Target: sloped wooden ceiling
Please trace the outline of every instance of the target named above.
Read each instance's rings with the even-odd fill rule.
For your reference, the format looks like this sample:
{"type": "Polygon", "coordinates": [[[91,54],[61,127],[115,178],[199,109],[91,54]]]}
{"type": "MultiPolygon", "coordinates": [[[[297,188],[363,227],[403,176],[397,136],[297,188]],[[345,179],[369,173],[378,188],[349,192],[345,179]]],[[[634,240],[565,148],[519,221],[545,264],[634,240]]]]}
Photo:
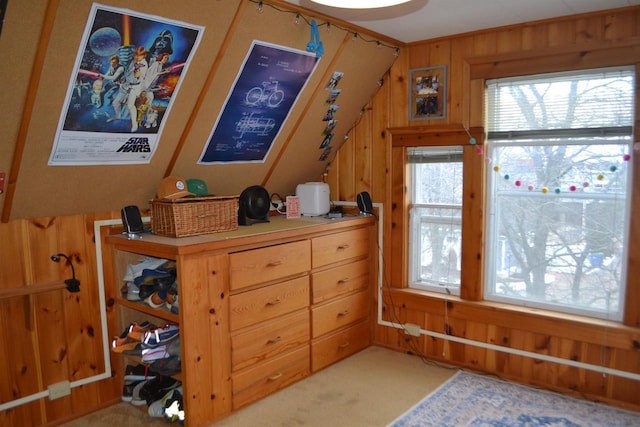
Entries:
{"type": "Polygon", "coordinates": [[[380,80],[396,58],[401,43],[317,14],[278,1],[230,0],[158,0],[154,1],[106,0],[100,4],[205,27],[203,37],[185,76],[164,127],[156,153],[148,165],[47,166],[68,85],[83,34],[93,3],[87,0],[66,0],[27,2],[9,0],[0,42],[0,54],[4,62],[0,70],[0,77],[6,86],[0,124],[3,130],[0,142],[0,173],[4,173],[4,191],[0,196],[3,220],[119,210],[122,206],[131,205],[147,208],[160,180],[167,175],[204,179],[211,193],[234,196],[250,185],[263,185],[269,193],[294,194],[297,183],[319,180],[332,156],[321,162],[323,131],[327,124],[322,118],[328,107],[326,101],[329,95],[326,85],[334,72],[345,73],[338,86],[341,91],[332,152],[337,151],[345,136],[358,119],[362,108],[378,89],[380,80]],[[318,22],[324,54],[284,124],[264,163],[197,165],[198,160],[253,40],[304,50],[310,40],[310,19],[318,22]]]}

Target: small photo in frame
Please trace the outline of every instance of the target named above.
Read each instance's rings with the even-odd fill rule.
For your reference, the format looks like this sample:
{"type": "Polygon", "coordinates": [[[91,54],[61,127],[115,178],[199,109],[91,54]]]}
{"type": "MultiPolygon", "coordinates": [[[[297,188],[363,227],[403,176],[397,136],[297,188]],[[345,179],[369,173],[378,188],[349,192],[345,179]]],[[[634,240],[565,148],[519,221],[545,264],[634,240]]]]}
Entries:
{"type": "Polygon", "coordinates": [[[446,118],[446,102],[447,94],[446,65],[438,66],[410,70],[410,103],[409,107],[410,115],[410,120],[425,120],[442,119],[446,118]]]}

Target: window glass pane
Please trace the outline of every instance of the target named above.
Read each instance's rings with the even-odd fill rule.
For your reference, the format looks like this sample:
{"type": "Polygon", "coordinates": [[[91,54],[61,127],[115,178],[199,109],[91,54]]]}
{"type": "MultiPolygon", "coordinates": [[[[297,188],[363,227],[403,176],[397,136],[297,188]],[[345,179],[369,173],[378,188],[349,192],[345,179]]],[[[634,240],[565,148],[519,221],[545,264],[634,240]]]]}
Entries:
{"type": "Polygon", "coordinates": [[[490,252],[495,254],[491,267],[495,275],[491,282],[490,295],[521,299],[524,305],[534,302],[563,305],[576,311],[589,310],[605,313],[618,311],[620,307],[623,247],[624,243],[628,163],[623,159],[629,144],[623,142],[615,145],[569,145],[497,147],[492,154],[501,170],[493,172],[493,195],[490,200],[495,217],[490,252]]]}
{"type": "Polygon", "coordinates": [[[485,297],[489,299],[619,320],[624,292],[629,202],[631,191],[631,163],[629,159],[633,118],[633,73],[630,68],[581,73],[523,77],[489,82],[487,93],[489,167],[487,193],[486,285],[485,297]]]}
{"type": "Polygon", "coordinates": [[[458,294],[460,285],[461,217],[462,189],[462,172],[461,147],[444,148],[436,147],[409,149],[409,158],[411,179],[410,222],[410,287],[458,294]]]}

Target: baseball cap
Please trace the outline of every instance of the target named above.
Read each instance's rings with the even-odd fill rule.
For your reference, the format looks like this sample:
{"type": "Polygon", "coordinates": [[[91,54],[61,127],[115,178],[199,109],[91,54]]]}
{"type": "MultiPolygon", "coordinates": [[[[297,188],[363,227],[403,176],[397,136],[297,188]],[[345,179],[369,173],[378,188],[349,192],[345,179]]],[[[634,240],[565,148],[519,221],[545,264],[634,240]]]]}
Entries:
{"type": "Polygon", "coordinates": [[[157,197],[160,199],[167,199],[172,200],[180,198],[187,196],[193,196],[194,194],[188,191],[187,182],[182,178],[174,176],[169,176],[162,179],[159,184],[157,190],[157,197]]]}
{"type": "Polygon", "coordinates": [[[197,196],[205,196],[209,195],[206,182],[200,179],[192,178],[187,179],[187,190],[197,196]]]}

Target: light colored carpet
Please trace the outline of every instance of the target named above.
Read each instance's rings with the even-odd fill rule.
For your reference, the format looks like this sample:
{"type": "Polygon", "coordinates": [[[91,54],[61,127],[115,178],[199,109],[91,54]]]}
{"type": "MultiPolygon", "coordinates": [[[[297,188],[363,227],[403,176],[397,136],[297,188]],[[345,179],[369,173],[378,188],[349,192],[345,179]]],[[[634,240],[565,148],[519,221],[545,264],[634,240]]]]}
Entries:
{"type": "MultiPolygon", "coordinates": [[[[316,374],[250,405],[215,423],[215,427],[259,426],[264,427],[316,427],[335,426],[366,427],[385,426],[407,410],[455,374],[455,370],[425,364],[420,358],[378,347],[370,347],[316,374]]],[[[160,419],[153,419],[130,405],[122,403],[63,425],[65,427],[134,427],[170,426],[160,419]]]]}
{"type": "Polygon", "coordinates": [[[555,393],[468,372],[460,372],[392,423],[390,427],[484,426],[506,427],[510,426],[543,427],[625,427],[640,426],[640,414],[555,393]]]}

